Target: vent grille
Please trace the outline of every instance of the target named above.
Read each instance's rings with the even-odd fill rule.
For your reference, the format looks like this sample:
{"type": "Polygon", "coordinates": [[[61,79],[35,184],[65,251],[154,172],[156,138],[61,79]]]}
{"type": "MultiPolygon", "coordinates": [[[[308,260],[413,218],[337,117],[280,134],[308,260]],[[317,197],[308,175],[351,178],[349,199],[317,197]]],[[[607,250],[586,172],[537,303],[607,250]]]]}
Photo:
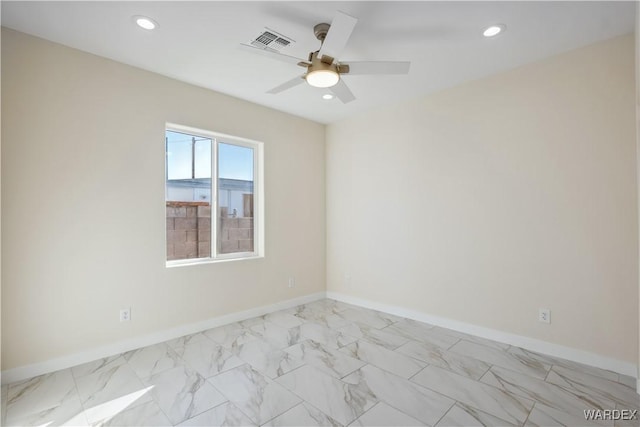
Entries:
{"type": "Polygon", "coordinates": [[[290,38],[285,36],[265,27],[265,30],[258,35],[255,39],[250,42],[250,44],[256,47],[264,49],[269,49],[278,51],[288,46],[295,42],[290,38]]]}

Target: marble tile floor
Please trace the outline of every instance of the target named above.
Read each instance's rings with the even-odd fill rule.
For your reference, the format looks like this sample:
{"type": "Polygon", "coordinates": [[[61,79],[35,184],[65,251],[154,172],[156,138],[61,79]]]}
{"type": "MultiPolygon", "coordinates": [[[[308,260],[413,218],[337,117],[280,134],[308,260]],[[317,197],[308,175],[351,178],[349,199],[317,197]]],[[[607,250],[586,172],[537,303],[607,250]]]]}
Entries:
{"type": "Polygon", "coordinates": [[[2,387],[2,425],[161,426],[506,426],[584,426],[589,425],[640,426],[640,420],[585,420],[584,410],[640,409],[640,396],[634,391],[634,378],[403,318],[326,299],[194,334],[2,387]]]}

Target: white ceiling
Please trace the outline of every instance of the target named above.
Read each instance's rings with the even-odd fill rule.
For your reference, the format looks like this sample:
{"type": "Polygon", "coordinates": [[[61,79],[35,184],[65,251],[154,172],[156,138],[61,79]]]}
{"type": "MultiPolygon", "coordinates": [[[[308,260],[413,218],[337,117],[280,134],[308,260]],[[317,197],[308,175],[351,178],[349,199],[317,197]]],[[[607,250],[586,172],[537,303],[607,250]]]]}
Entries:
{"type": "Polygon", "coordinates": [[[416,97],[528,63],[554,54],[634,31],[635,2],[381,2],[377,1],[333,2],[14,2],[1,1],[2,25],[79,49],[319,122],[330,123],[366,110],[416,97]],[[358,99],[346,105],[337,100],[325,101],[320,97],[326,91],[303,84],[277,95],[269,95],[266,91],[302,73],[302,68],[240,50],[236,45],[252,40],[267,26],[295,40],[295,44],[281,52],[302,58],[320,46],[311,29],[319,22],[330,22],[337,9],[360,19],[340,60],[410,60],[412,64],[409,76],[345,76],[344,80],[358,99]],[[133,24],[132,15],[146,15],[159,23],[159,27],[150,33],[133,24]],[[493,40],[481,36],[482,29],[493,23],[507,24],[507,31],[493,40]]]}

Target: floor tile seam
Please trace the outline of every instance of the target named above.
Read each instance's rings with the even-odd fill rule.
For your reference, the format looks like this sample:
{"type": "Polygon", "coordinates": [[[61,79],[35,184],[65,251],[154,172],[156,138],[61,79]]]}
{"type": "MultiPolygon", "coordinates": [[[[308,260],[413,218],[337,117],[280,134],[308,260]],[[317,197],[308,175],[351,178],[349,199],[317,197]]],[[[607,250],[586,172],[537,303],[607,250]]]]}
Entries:
{"type": "MultiPolygon", "coordinates": [[[[174,425],[171,419],[161,406],[159,401],[154,397],[153,393],[149,393],[151,400],[158,408],[165,417],[172,425],[174,425]]],[[[153,375],[146,378],[141,378],[138,374],[133,367],[129,366],[138,380],[139,380],[144,389],[146,385],[145,379],[150,379],[153,375]]],[[[143,403],[136,405],[131,405],[119,412],[121,413],[127,410],[132,409],[143,404],[143,403]]],[[[125,359],[125,363],[128,364],[128,360],[125,359]]],[[[181,421],[182,422],[185,420],[181,421]]]]}
{"type": "MultiPolygon", "coordinates": [[[[203,410],[195,414],[194,414],[188,418],[180,420],[180,421],[175,424],[171,421],[170,417],[167,415],[159,404],[160,403],[154,401],[162,412],[164,413],[167,419],[174,426],[178,425],[198,416],[202,415],[204,413],[219,407],[225,404],[232,403],[228,399],[214,406],[203,410]]],[[[227,397],[221,394],[222,396],[226,398],[227,397]]],[[[210,385],[213,387],[212,383],[210,385]]],[[[216,391],[218,391],[219,392],[220,391],[216,389],[216,391]]]]}
{"type": "MultiPolygon", "coordinates": [[[[394,350],[389,350],[391,351],[398,354],[400,356],[408,357],[409,359],[419,361],[417,362],[426,363],[428,367],[431,363],[425,360],[420,359],[420,358],[412,356],[412,355],[404,353],[400,351],[397,350],[400,348],[410,343],[405,343],[399,347],[394,350]]],[[[423,369],[419,369],[421,370],[417,372],[419,372],[423,369]]]]}
{"type": "Polygon", "coordinates": [[[345,427],[353,425],[356,421],[372,410],[374,408],[380,403],[382,402],[378,401],[368,409],[351,421],[349,423],[345,424],[345,427]]]}
{"type": "MultiPolygon", "coordinates": [[[[301,326],[302,325],[297,325],[289,327],[282,326],[267,319],[265,319],[261,322],[271,325],[272,325],[285,330],[289,331],[289,330],[297,328],[301,326]]],[[[247,328],[245,328],[251,332],[251,333],[255,333],[252,329],[253,327],[258,326],[260,325],[258,323],[247,328]]],[[[291,315],[297,318],[304,323],[307,323],[307,319],[301,318],[295,315],[291,315]]]]}
{"type": "MultiPolygon", "coordinates": [[[[517,397],[521,397],[529,400],[533,402],[532,408],[528,411],[528,414],[523,423],[524,426],[531,413],[537,404],[543,404],[539,400],[526,396],[520,395],[522,394],[513,393],[501,388],[497,388],[517,397]]],[[[491,371],[494,366],[492,365],[491,367],[478,381],[488,386],[492,386],[492,385],[482,381],[485,375],[490,371],[491,371]]],[[[515,371],[505,368],[497,367],[501,369],[504,369],[517,374],[522,374],[515,371]]],[[[531,377],[533,380],[537,378],[531,377]]],[[[548,383],[552,386],[554,384],[548,383]]]]}
{"type": "MultiPolygon", "coordinates": [[[[531,411],[529,415],[530,416],[534,409],[534,408],[540,410],[538,411],[543,411],[543,409],[539,408],[538,407],[538,406],[542,406],[555,410],[564,414],[572,418],[576,417],[576,414],[566,410],[565,408],[555,408],[551,406],[547,405],[542,402],[536,401],[534,407],[531,411]]],[[[528,419],[530,417],[527,417],[527,421],[528,419]]]]}
{"type": "MultiPolygon", "coordinates": [[[[259,426],[260,425],[259,421],[254,421],[252,417],[250,416],[237,405],[220,389],[213,384],[210,379],[206,379],[206,382],[210,385],[227,400],[207,410],[212,410],[227,403],[227,404],[231,404],[244,415],[248,419],[255,423],[259,426]]],[[[220,372],[220,373],[216,375],[220,375],[224,372],[220,372]]],[[[204,411],[198,415],[200,415],[207,411],[204,411]]],[[[249,366],[252,370],[253,369],[250,364],[249,366]]],[[[266,375],[265,378],[269,378],[266,375]]],[[[188,418],[190,419],[194,417],[188,418]]],[[[209,377],[212,378],[214,377],[209,377]]],[[[183,422],[185,421],[180,421],[183,422]]]]}
{"type": "Polygon", "coordinates": [[[624,385],[626,385],[619,380],[624,375],[619,373],[606,369],[559,357],[542,354],[536,354],[536,352],[517,347],[511,346],[513,348],[517,348],[528,353],[532,353],[536,355],[532,358],[542,363],[550,365],[549,371],[554,367],[565,369],[600,380],[610,381],[624,385]],[[598,371],[608,372],[616,376],[618,380],[613,380],[605,376],[592,373],[590,369],[594,369],[598,371]],[[583,369],[579,366],[584,365],[587,369],[583,369]]]}
{"type": "Polygon", "coordinates": [[[485,344],[478,342],[470,341],[465,338],[470,337],[476,338],[483,339],[485,338],[474,335],[453,330],[451,331],[455,332],[451,334],[446,332],[450,329],[444,327],[434,326],[430,330],[436,335],[443,335],[449,337],[458,339],[458,341],[463,340],[470,342],[484,345],[490,347],[485,344]]]}
{"type": "Polygon", "coordinates": [[[414,374],[410,376],[407,380],[411,381],[416,384],[418,384],[414,381],[412,381],[412,379],[426,369],[430,366],[435,366],[428,363],[427,365],[414,374]]]}
{"type": "MultiPolygon", "coordinates": [[[[209,341],[218,346],[222,346],[223,348],[223,345],[217,342],[206,334],[206,332],[212,329],[216,329],[214,328],[209,328],[211,329],[206,329],[195,334],[191,334],[194,335],[201,334],[205,339],[209,341]]],[[[189,344],[185,344],[187,345],[182,346],[180,347],[185,347],[189,344]]]]}
{"type": "MultiPolygon", "coordinates": [[[[246,361],[238,356],[235,357],[237,357],[245,364],[249,366],[252,370],[254,370],[264,377],[269,379],[270,380],[274,381],[278,378],[283,375],[285,375],[285,373],[278,375],[273,378],[264,370],[261,368],[259,368],[253,364],[246,361]]],[[[228,370],[224,372],[226,372],[230,371],[228,370]]],[[[286,373],[290,372],[292,371],[288,371],[286,373]]],[[[223,373],[223,372],[220,372],[220,374],[223,373]]],[[[296,367],[294,370],[297,369],[296,367]]],[[[277,374],[277,369],[276,372],[277,374]]]]}
{"type": "MultiPolygon", "coordinates": [[[[633,389],[625,384],[619,381],[621,374],[615,373],[618,377],[618,380],[612,380],[608,378],[602,376],[596,375],[586,371],[580,370],[574,367],[568,366],[564,366],[557,363],[553,363],[550,369],[550,372],[553,367],[561,368],[559,369],[565,369],[578,374],[585,375],[589,378],[592,378],[598,381],[606,381],[614,383],[633,389]]],[[[606,372],[608,370],[602,369],[606,372]]],[[[588,366],[590,365],[585,365],[588,366]]],[[[597,368],[600,369],[602,368],[597,368]]]]}
{"type": "MultiPolygon", "coordinates": [[[[459,353],[461,352],[452,351],[451,349],[455,344],[447,348],[442,347],[435,345],[433,346],[444,352],[445,356],[447,353],[453,357],[459,357],[472,360],[475,362],[484,364],[490,366],[483,372],[483,376],[493,365],[493,364],[483,360],[474,357],[470,355],[459,353]]],[[[410,355],[405,353],[399,352],[399,353],[417,360],[424,362],[429,363],[429,362],[410,355]]],[[[403,347],[411,343],[412,342],[408,342],[392,351],[396,351],[403,347]]],[[[418,342],[424,344],[432,344],[430,343],[418,342]]]]}
{"type": "Polygon", "coordinates": [[[393,321],[388,325],[384,326],[386,327],[397,324],[399,322],[406,319],[406,318],[398,316],[395,317],[399,317],[399,319],[395,321],[393,321]]]}
{"type": "Polygon", "coordinates": [[[250,364],[246,363],[250,368],[255,370],[270,380],[277,383],[287,390],[289,390],[289,389],[278,381],[277,380],[285,375],[287,375],[301,369],[305,367],[308,367],[313,369],[319,372],[332,378],[334,378],[311,365],[305,362],[303,365],[297,367],[285,373],[281,374],[274,378],[271,378],[259,371],[250,364]]]}
{"type": "MultiPolygon", "coordinates": [[[[193,372],[196,373],[201,376],[206,380],[210,377],[207,377],[203,374],[198,371],[193,365],[182,357],[182,356],[178,355],[182,364],[181,366],[183,366],[193,372]]],[[[226,371],[221,371],[216,374],[216,375],[220,373],[225,372],[226,371]]],[[[174,366],[174,367],[169,369],[173,369],[178,366],[174,366]]],[[[141,380],[144,382],[144,379],[141,380]]],[[[229,368],[232,369],[234,368],[229,368]]]]}
{"type": "Polygon", "coordinates": [[[483,378],[489,374],[489,372],[494,372],[492,371],[494,366],[493,364],[489,364],[488,363],[489,367],[477,380],[479,382],[486,384],[486,383],[482,381],[483,378]]]}
{"type": "MultiPolygon", "coordinates": [[[[83,363],[66,368],[69,370],[74,380],[74,382],[85,377],[98,373],[98,369],[104,369],[105,365],[95,369],[95,370],[83,375],[79,376],[73,372],[74,368],[82,366],[86,364],[108,359],[113,358],[112,362],[120,358],[122,358],[124,362],[123,364],[128,363],[124,356],[127,352],[122,352],[124,353],[119,353],[106,357],[93,360],[86,363],[83,363]]],[[[48,374],[59,372],[65,370],[63,369],[52,372],[48,374]]],[[[28,380],[38,377],[32,377],[26,380],[28,380]]],[[[48,375],[47,373],[42,375],[48,375]]]]}
{"type": "Polygon", "coordinates": [[[344,311],[349,308],[356,307],[355,305],[344,302],[338,301],[337,299],[329,298],[323,298],[326,300],[333,301],[334,303],[334,307],[337,309],[335,310],[344,311]],[[342,306],[347,306],[345,307],[341,310],[337,307],[342,306]]]}
{"type": "MultiPolygon", "coordinates": [[[[594,396],[590,393],[583,392],[574,387],[560,384],[550,383],[559,387],[570,393],[576,394],[579,393],[585,394],[590,397],[594,396]]],[[[624,404],[624,402],[619,402],[619,398],[616,397],[616,399],[612,400],[605,396],[595,396],[608,401],[607,403],[612,402],[614,407],[619,403],[624,404]]],[[[589,389],[590,390],[596,390],[598,393],[603,394],[610,395],[610,393],[601,389],[590,386],[585,385],[581,383],[580,385],[589,389]]]]}
{"type": "Polygon", "coordinates": [[[428,365],[418,371],[418,372],[406,379],[395,374],[391,373],[389,373],[410,382],[413,385],[430,391],[438,395],[446,398],[455,402],[458,400],[453,397],[447,395],[440,391],[436,390],[435,390],[429,387],[418,383],[414,381],[412,381],[413,378],[426,369],[430,366],[438,367],[434,365],[426,364],[428,365]]]}
{"type": "MultiPolygon", "coordinates": [[[[459,353],[454,352],[450,352],[455,356],[467,357],[481,363],[488,365],[488,368],[483,372],[481,376],[477,379],[463,375],[461,376],[480,382],[481,378],[489,372],[493,366],[492,364],[476,359],[470,356],[463,355],[459,353]]],[[[453,373],[459,374],[450,369],[444,367],[438,366],[434,364],[429,361],[415,357],[411,355],[400,352],[397,353],[399,354],[422,363],[427,363],[427,365],[433,365],[434,367],[438,367],[447,371],[453,373]]],[[[413,375],[411,377],[412,379],[417,373],[413,375]]],[[[447,352],[450,350],[442,349],[447,352]]],[[[395,351],[394,352],[398,349],[391,351],[395,351]]]]}
{"type": "Polygon", "coordinates": [[[622,381],[622,377],[627,377],[632,378],[632,377],[620,373],[616,373],[618,377],[618,381],[617,382],[624,384],[622,381]]]}
{"type": "Polygon", "coordinates": [[[461,340],[462,342],[462,338],[458,338],[457,341],[456,341],[450,345],[450,346],[445,349],[448,351],[450,351],[452,347],[453,347],[459,343],[461,340]]]}
{"type": "Polygon", "coordinates": [[[395,332],[384,331],[397,336],[408,340],[408,342],[402,345],[405,345],[410,342],[415,342],[425,344],[429,344],[444,350],[450,351],[452,347],[459,343],[461,339],[457,337],[447,336],[448,337],[456,339],[457,340],[447,347],[448,346],[437,344],[429,340],[424,337],[419,337],[411,333],[403,331],[403,334],[393,333],[395,332]]]}
{"type": "Polygon", "coordinates": [[[458,401],[454,399],[453,400],[454,401],[453,403],[433,425],[433,427],[438,426],[439,423],[445,418],[448,413],[452,411],[453,408],[457,405],[458,401]]]}
{"type": "MultiPolygon", "coordinates": [[[[158,408],[160,411],[162,413],[172,426],[174,426],[181,423],[185,421],[186,420],[182,420],[175,424],[173,422],[169,416],[165,411],[160,404],[153,395],[151,395],[152,401],[158,408]]],[[[121,411],[120,413],[124,412],[125,411],[121,411]]]]}
{"type": "MultiPolygon", "coordinates": [[[[352,373],[362,368],[368,364],[368,362],[362,360],[351,356],[345,353],[340,351],[340,348],[336,349],[332,349],[326,346],[326,351],[330,356],[335,358],[335,355],[332,353],[338,353],[338,356],[340,356],[364,363],[364,365],[358,367],[350,371],[346,374],[340,377],[336,377],[329,374],[325,374],[335,378],[341,380],[352,373]]],[[[304,361],[304,358],[299,358],[300,361],[303,362],[303,365],[285,373],[279,375],[272,380],[274,380],[305,365],[307,365],[323,373],[325,373],[323,369],[318,368],[314,365],[304,361]]],[[[284,348],[283,352],[290,354],[284,348]]],[[[290,348],[300,344],[301,343],[288,347],[290,348]]],[[[324,347],[321,343],[320,345],[324,347]]],[[[338,374],[338,372],[335,373],[338,374]]]]}
{"type": "MultiPolygon", "coordinates": [[[[467,377],[461,375],[451,371],[432,365],[438,369],[442,369],[454,375],[473,381],[497,391],[505,394],[517,400],[519,399],[523,399],[528,402],[532,402],[532,408],[536,401],[529,398],[520,396],[515,394],[496,387],[489,384],[483,383],[477,380],[467,377]]],[[[421,387],[426,388],[430,390],[446,397],[453,400],[458,401],[455,397],[447,395],[443,392],[434,389],[428,386],[420,384],[412,380],[418,373],[411,377],[410,381],[415,384],[421,387]]],[[[501,418],[501,416],[491,412],[489,410],[476,407],[472,404],[461,402],[468,406],[472,407],[480,411],[485,412],[497,418],[501,418]]],[[[423,370],[427,368],[426,366],[423,370]]]]}
{"type": "MultiPolygon", "coordinates": [[[[482,376],[484,377],[489,371],[493,371],[495,374],[495,370],[493,368],[504,370],[517,375],[521,375],[525,376],[530,379],[535,381],[539,381],[547,383],[547,384],[557,386],[557,384],[551,383],[541,378],[530,375],[528,373],[515,370],[510,367],[506,367],[496,364],[491,364],[491,368],[482,376]]],[[[481,378],[477,381],[479,381],[483,378],[481,378]]]]}
{"type": "MultiPolygon", "coordinates": [[[[361,367],[357,369],[361,369],[368,365],[370,365],[374,367],[384,371],[388,373],[393,374],[407,380],[415,375],[425,367],[420,368],[416,373],[407,378],[406,378],[395,373],[386,368],[379,366],[373,362],[366,360],[361,359],[357,357],[349,356],[347,353],[347,356],[351,357],[366,364],[361,367]]],[[[421,360],[405,354],[398,352],[397,354],[395,350],[390,350],[378,345],[370,343],[371,344],[381,348],[392,352],[399,356],[405,357],[414,361],[418,362],[422,364],[426,364],[425,368],[430,364],[421,360]]],[[[347,346],[343,346],[339,351],[347,346]]],[[[356,343],[352,343],[348,345],[355,344],[356,343]]]]}
{"type": "MultiPolygon", "coordinates": [[[[325,373],[319,369],[306,363],[304,365],[296,368],[280,376],[273,380],[283,387],[286,390],[292,393],[296,396],[300,398],[304,402],[319,410],[326,415],[333,419],[336,419],[332,416],[327,414],[323,411],[319,409],[314,405],[294,390],[287,387],[276,380],[284,375],[289,374],[306,366],[318,372],[319,374],[324,375],[332,379],[340,382],[342,386],[349,386],[353,384],[343,381],[343,379],[357,371],[369,365],[369,362],[359,368],[340,378],[336,378],[330,375],[325,373]]],[[[346,426],[352,424],[353,422],[380,402],[383,402],[376,395],[375,397],[376,401],[372,407],[359,416],[349,422],[344,425],[346,426]]]]}
{"type": "MultiPolygon", "coordinates": [[[[155,371],[154,372],[152,368],[150,375],[144,377],[140,375],[134,367],[130,364],[128,360],[125,359],[125,364],[127,364],[134,374],[140,381],[145,386],[145,381],[156,375],[160,374],[172,369],[175,369],[176,367],[183,366],[188,368],[192,371],[199,374],[196,370],[187,365],[187,363],[179,354],[175,353],[177,357],[182,364],[180,365],[176,365],[165,368],[159,371],[155,371]]],[[[157,365],[157,360],[155,365],[153,366],[157,365]]]]}
{"type": "MultiPolygon", "coordinates": [[[[582,392],[571,384],[557,384],[551,382],[544,380],[549,383],[557,386],[573,394],[580,393],[586,394],[591,397],[591,393],[582,392]]],[[[590,390],[594,390],[601,394],[611,395],[612,394],[597,387],[595,387],[575,381],[571,380],[572,383],[578,383],[578,385],[586,388],[590,390]]],[[[616,400],[612,400],[607,397],[601,396],[606,400],[613,403],[614,405],[618,404],[618,399],[615,395],[616,400]]]]}
{"type": "MultiPolygon", "coordinates": [[[[494,347],[491,346],[481,342],[472,341],[467,339],[463,337],[464,338],[460,338],[459,342],[463,341],[466,343],[474,345],[479,345],[483,347],[492,351],[497,351],[502,353],[506,356],[508,356],[512,358],[517,359],[515,355],[509,352],[508,350],[514,346],[510,346],[506,349],[502,349],[494,347]]],[[[477,338],[481,338],[483,337],[475,337],[477,338]]],[[[474,337],[476,336],[470,335],[474,337]]]]}
{"type": "Polygon", "coordinates": [[[408,343],[412,342],[416,342],[420,344],[429,345],[437,348],[443,350],[450,351],[450,349],[460,340],[458,340],[454,343],[448,346],[444,345],[440,345],[430,340],[424,338],[424,337],[408,336],[407,339],[409,340],[408,343]]]}
{"type": "Polygon", "coordinates": [[[339,378],[336,378],[346,384],[350,384],[343,381],[342,380],[352,374],[366,367],[367,366],[372,366],[372,367],[380,369],[386,372],[389,372],[385,370],[376,366],[369,362],[363,361],[360,359],[355,359],[364,363],[365,364],[357,368],[345,375],[339,378]]]}
{"type": "MultiPolygon", "coordinates": [[[[531,377],[532,378],[543,382],[549,386],[553,389],[558,389],[562,392],[568,393],[578,399],[583,395],[587,395],[588,397],[592,396],[588,394],[572,388],[566,387],[561,386],[561,385],[546,381],[547,380],[540,380],[539,378],[531,377]]],[[[511,369],[499,367],[507,371],[512,372],[516,374],[527,375],[515,371],[511,369]]],[[[536,403],[545,404],[537,400],[536,400],[536,403]]],[[[614,406],[616,405],[616,402],[613,402],[614,406]]]]}
{"type": "MultiPolygon", "coordinates": [[[[85,403],[80,396],[79,389],[78,390],[77,380],[74,374],[73,373],[72,368],[68,368],[72,378],[74,385],[74,389],[79,402],[80,402],[80,407],[81,407],[84,418],[88,425],[92,425],[91,424],[88,419],[87,412],[87,408],[85,407],[85,403]]],[[[122,355],[121,353],[119,357],[123,356],[122,355]]],[[[58,406],[58,407],[62,405],[62,404],[58,406]]]]}
{"type": "MultiPolygon", "coordinates": [[[[279,382],[277,382],[277,384],[300,400],[300,402],[296,403],[296,404],[275,416],[269,420],[264,422],[262,424],[258,422],[257,425],[262,425],[267,423],[277,417],[285,413],[296,406],[302,403],[305,403],[312,404],[294,390],[290,389],[284,385],[279,382]]],[[[273,380],[271,380],[275,382],[277,381],[273,380]]],[[[298,369],[300,368],[295,368],[298,369]]]]}
{"type": "MultiPolygon", "coordinates": [[[[414,419],[422,424],[429,426],[428,425],[430,424],[423,422],[425,421],[420,420],[413,415],[408,414],[407,412],[402,409],[399,408],[395,405],[376,396],[378,403],[383,403],[389,406],[405,415],[410,418],[414,419]]],[[[451,408],[451,407],[455,406],[456,401],[455,400],[436,392],[438,394],[448,399],[453,401],[452,405],[448,408],[438,420],[439,421],[451,408]]],[[[434,427],[437,423],[437,422],[433,424],[434,427]]],[[[373,409],[373,407],[369,409],[369,410],[373,409]]]]}
{"type": "Polygon", "coordinates": [[[639,414],[637,416],[638,418],[636,419],[640,420],[640,402],[634,406],[631,407],[628,405],[626,403],[624,407],[622,403],[615,402],[615,409],[618,410],[622,410],[626,409],[631,410],[638,410],[639,414]]]}
{"type": "MultiPolygon", "coordinates": [[[[75,379],[71,373],[71,375],[73,382],[73,388],[75,391],[76,396],[80,404],[81,411],[84,415],[86,420],[85,409],[81,398],[80,397],[75,379]]],[[[27,416],[34,415],[43,411],[55,410],[63,405],[64,399],[59,404],[33,412],[33,410],[28,410],[30,411],[22,416],[27,416]]],[[[8,387],[12,384],[6,384],[7,392],[6,407],[3,413],[3,417],[5,421],[10,418],[8,417],[10,406],[8,400],[8,387]]],[[[24,380],[15,382],[14,384],[21,383],[37,377],[38,376],[28,379],[24,380]]],[[[43,375],[49,375],[48,373],[43,375]]],[[[70,372],[70,368],[68,368],[70,372]]]]}
{"type": "MultiPolygon", "coordinates": [[[[343,318],[346,322],[354,323],[358,325],[363,326],[370,329],[381,330],[386,328],[387,327],[394,325],[398,321],[387,324],[383,326],[378,327],[372,324],[367,323],[363,321],[354,320],[346,318],[342,316],[339,317],[343,318]]],[[[346,327],[347,325],[343,326],[346,327]]]]}
{"type": "Polygon", "coordinates": [[[327,413],[316,406],[314,405],[310,402],[304,399],[302,399],[302,402],[301,402],[290,409],[288,410],[290,410],[300,405],[306,404],[309,406],[310,406],[315,409],[329,418],[334,419],[332,420],[337,421],[334,417],[328,414],[327,413]]]}
{"type": "MultiPolygon", "coordinates": [[[[351,320],[345,319],[345,321],[347,321],[353,324],[356,326],[366,329],[371,329],[381,331],[386,328],[392,325],[394,324],[392,324],[381,327],[383,328],[378,328],[363,322],[360,322],[356,320],[351,320]]],[[[352,325],[346,325],[336,329],[342,329],[346,328],[352,325]]]]}
{"type": "Polygon", "coordinates": [[[300,405],[307,404],[311,406],[315,409],[316,409],[325,415],[327,415],[326,414],[301,397],[296,395],[296,397],[302,400],[291,407],[276,415],[261,423],[255,423],[260,427],[264,426],[275,419],[276,418],[284,414],[300,405]]]}
{"type": "MultiPolygon", "coordinates": [[[[351,335],[344,334],[344,335],[357,340],[355,342],[362,340],[365,341],[370,344],[385,348],[391,351],[395,351],[400,347],[408,343],[408,342],[401,345],[393,348],[389,348],[383,345],[373,342],[373,340],[366,336],[362,337],[359,338],[351,335]]],[[[346,347],[344,346],[352,344],[354,343],[352,342],[350,343],[342,346],[341,348],[346,347]]]]}
{"type": "MultiPolygon", "coordinates": [[[[494,361],[491,361],[471,356],[468,356],[478,361],[505,369],[518,373],[532,377],[540,380],[544,380],[543,378],[534,376],[529,374],[523,370],[521,371],[515,371],[512,367],[508,367],[494,361]]],[[[549,371],[545,370],[545,379],[551,370],[549,367],[549,371]]],[[[454,350],[450,350],[459,355],[464,355],[464,354],[454,350]]],[[[520,363],[524,368],[525,364],[520,363]]],[[[517,359],[513,360],[519,363],[517,359]]],[[[477,345],[482,345],[481,343],[477,345]]],[[[468,342],[470,341],[465,341],[468,342]]]]}
{"type": "Polygon", "coordinates": [[[534,404],[527,415],[527,416],[522,424],[524,426],[526,425],[528,420],[531,415],[531,414],[536,407],[536,405],[540,402],[536,401],[535,400],[534,404]]]}
{"type": "MultiPolygon", "coordinates": [[[[399,355],[404,356],[415,361],[426,364],[426,366],[421,369],[415,374],[410,377],[411,378],[412,378],[427,367],[431,365],[435,367],[440,367],[430,362],[408,354],[406,354],[402,352],[397,352],[399,355]]],[[[454,372],[450,370],[445,368],[440,368],[446,370],[450,372],[454,372]]],[[[392,350],[390,351],[396,352],[396,350],[392,350]]]]}
{"type": "MultiPolygon", "coordinates": [[[[444,398],[453,402],[447,409],[439,419],[438,423],[446,413],[457,403],[456,399],[437,391],[421,385],[414,382],[412,382],[413,385],[423,388],[436,394],[444,398]]],[[[382,402],[392,407],[402,413],[412,418],[417,420],[422,423],[427,424],[422,421],[418,419],[414,416],[407,413],[403,410],[399,408],[394,404],[379,398],[376,396],[379,402],[382,402]]],[[[432,425],[435,426],[437,422],[432,425]]]]}

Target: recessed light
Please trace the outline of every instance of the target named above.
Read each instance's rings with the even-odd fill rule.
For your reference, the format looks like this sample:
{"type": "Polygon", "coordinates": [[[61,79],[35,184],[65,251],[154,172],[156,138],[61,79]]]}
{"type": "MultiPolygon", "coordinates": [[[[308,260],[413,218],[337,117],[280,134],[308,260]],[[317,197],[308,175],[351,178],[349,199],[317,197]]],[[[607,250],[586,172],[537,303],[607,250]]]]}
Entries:
{"type": "Polygon", "coordinates": [[[334,95],[328,93],[323,95],[322,94],[322,98],[325,100],[330,100],[334,98],[334,95]]]}
{"type": "Polygon", "coordinates": [[[151,30],[155,29],[158,25],[155,21],[147,17],[143,16],[134,16],[133,18],[136,24],[140,27],[146,30],[151,30]]]}
{"type": "Polygon", "coordinates": [[[506,30],[506,26],[503,24],[495,24],[497,25],[492,25],[488,27],[483,31],[483,35],[486,37],[493,37],[498,35],[506,30]]]}

